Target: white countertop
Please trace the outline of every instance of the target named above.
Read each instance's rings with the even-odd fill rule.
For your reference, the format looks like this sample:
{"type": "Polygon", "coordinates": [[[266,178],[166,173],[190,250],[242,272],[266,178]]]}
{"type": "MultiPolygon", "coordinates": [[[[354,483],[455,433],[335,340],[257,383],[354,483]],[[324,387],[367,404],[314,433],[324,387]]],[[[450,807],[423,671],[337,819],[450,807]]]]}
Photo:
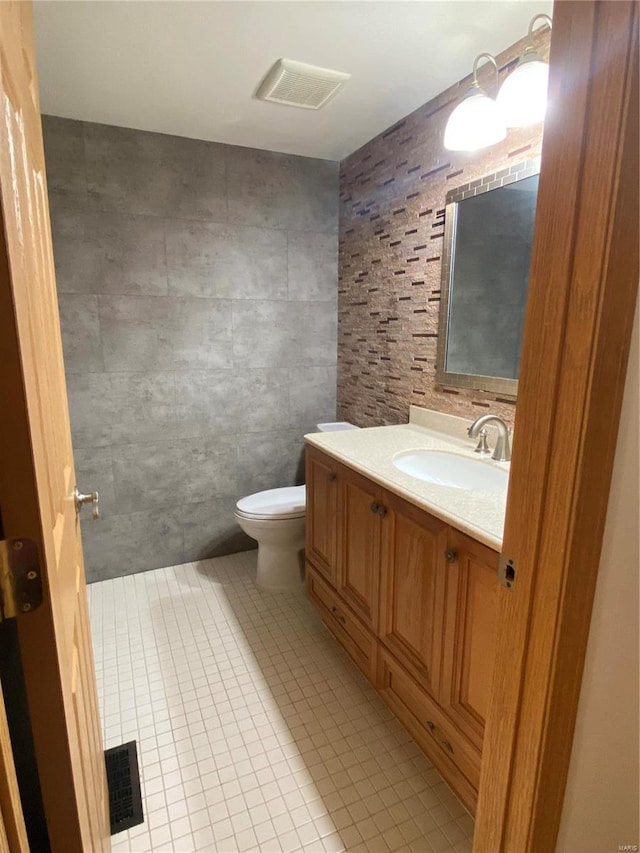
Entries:
{"type": "MultiPolygon", "coordinates": [[[[501,550],[507,493],[499,494],[465,490],[432,484],[399,471],[391,462],[397,453],[413,450],[436,450],[453,452],[478,459],[474,453],[475,441],[411,423],[406,425],[377,427],[328,433],[314,433],[304,436],[307,442],[368,477],[372,480],[497,551],[501,550]]],[[[509,470],[509,464],[494,462],[490,458],[481,462],[509,470]]]]}

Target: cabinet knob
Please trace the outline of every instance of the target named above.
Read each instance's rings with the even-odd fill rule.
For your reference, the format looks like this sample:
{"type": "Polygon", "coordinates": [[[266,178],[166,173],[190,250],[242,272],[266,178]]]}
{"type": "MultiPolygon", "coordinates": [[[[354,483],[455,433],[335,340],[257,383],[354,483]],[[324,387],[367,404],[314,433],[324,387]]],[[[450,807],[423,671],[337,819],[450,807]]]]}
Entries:
{"type": "Polygon", "coordinates": [[[457,558],[457,554],[454,550],[448,549],[445,552],[445,560],[450,563],[456,562],[457,558]]]}
{"type": "Polygon", "coordinates": [[[377,510],[378,516],[382,517],[386,516],[387,512],[387,508],[382,505],[379,505],[377,510]]]}
{"type": "Polygon", "coordinates": [[[374,501],[371,505],[370,508],[372,513],[377,514],[379,511],[380,507],[378,503],[374,501]]]}
{"type": "Polygon", "coordinates": [[[331,483],[332,482],[336,480],[337,476],[335,472],[330,472],[328,475],[328,479],[331,483]]]}
{"type": "Polygon", "coordinates": [[[451,753],[455,752],[453,747],[449,741],[443,741],[441,745],[451,753]]]}
{"type": "Polygon", "coordinates": [[[432,731],[435,729],[435,725],[432,721],[428,720],[427,723],[428,728],[432,731]]]}

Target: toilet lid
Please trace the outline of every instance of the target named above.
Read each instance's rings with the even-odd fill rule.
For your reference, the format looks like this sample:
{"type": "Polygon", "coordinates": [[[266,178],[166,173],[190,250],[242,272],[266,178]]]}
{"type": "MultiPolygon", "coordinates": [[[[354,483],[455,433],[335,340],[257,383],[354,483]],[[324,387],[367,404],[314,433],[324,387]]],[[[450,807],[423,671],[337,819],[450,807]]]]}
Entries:
{"type": "Polygon", "coordinates": [[[239,512],[247,515],[263,517],[295,517],[305,514],[306,502],[306,494],[305,485],[300,486],[288,487],[268,490],[256,493],[243,498],[238,501],[236,507],[239,512]]]}

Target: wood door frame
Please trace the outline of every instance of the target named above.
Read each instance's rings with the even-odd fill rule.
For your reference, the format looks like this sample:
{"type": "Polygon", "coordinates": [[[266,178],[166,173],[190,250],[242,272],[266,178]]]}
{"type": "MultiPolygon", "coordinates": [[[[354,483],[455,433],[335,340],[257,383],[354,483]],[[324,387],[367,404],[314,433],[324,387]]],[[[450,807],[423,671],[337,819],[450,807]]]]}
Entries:
{"type": "Polygon", "coordinates": [[[517,560],[515,589],[501,591],[497,654],[485,740],[474,849],[483,853],[555,850],[564,796],[603,535],[638,284],[638,3],[600,0],[559,0],[555,5],[550,60],[550,112],[545,129],[516,422],[514,447],[503,551],[517,560]]]}

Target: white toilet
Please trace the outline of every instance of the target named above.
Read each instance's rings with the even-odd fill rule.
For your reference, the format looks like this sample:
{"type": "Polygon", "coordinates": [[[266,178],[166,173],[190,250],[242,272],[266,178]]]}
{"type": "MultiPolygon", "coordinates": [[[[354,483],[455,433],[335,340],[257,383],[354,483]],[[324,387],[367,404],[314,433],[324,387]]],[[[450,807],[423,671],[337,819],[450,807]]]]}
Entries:
{"type": "MultiPolygon", "coordinates": [[[[235,517],[241,529],[258,542],[258,554],[256,584],[260,589],[278,592],[295,591],[300,589],[304,574],[304,559],[306,491],[304,485],[267,490],[240,499],[236,504],[235,517]]],[[[358,428],[347,422],[318,424],[319,431],[332,431],[358,428]]]]}
{"type": "Polygon", "coordinates": [[[258,541],[258,555],[256,583],[259,588],[274,591],[292,591],[300,588],[303,577],[303,552],[305,541],[305,486],[296,486],[263,491],[241,499],[236,503],[235,516],[236,520],[243,531],[258,541]]]}

